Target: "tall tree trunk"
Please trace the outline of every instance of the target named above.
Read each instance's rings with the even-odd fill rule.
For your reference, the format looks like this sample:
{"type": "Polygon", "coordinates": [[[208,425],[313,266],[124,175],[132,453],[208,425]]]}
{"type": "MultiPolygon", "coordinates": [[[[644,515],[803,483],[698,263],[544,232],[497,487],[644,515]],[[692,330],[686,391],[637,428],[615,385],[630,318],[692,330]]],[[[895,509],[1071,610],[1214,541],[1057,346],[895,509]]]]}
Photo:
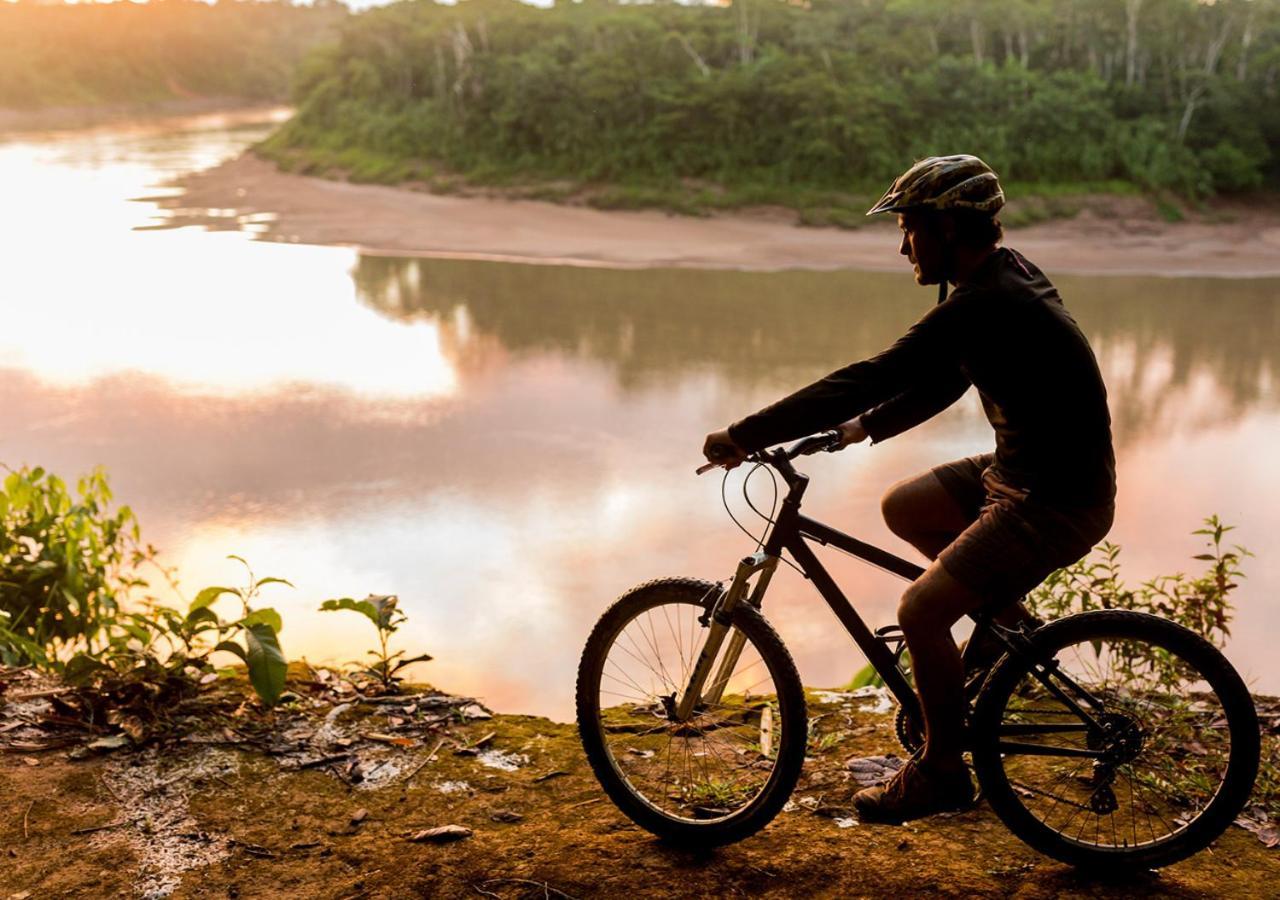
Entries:
{"type": "Polygon", "coordinates": [[[1029,51],[1027,31],[1025,27],[1020,27],[1018,34],[1019,47],[1021,64],[1024,69],[1029,67],[1029,51]]]}
{"type": "Polygon", "coordinates": [[[982,25],[977,16],[970,17],[969,28],[972,47],[975,63],[980,66],[983,62],[983,30],[982,25]]]}
{"type": "Polygon", "coordinates": [[[433,93],[436,98],[445,98],[447,91],[447,75],[445,58],[440,45],[437,43],[433,45],[435,60],[435,70],[434,89],[433,93]]]}
{"type": "Polygon", "coordinates": [[[741,65],[748,65],[753,61],[756,35],[758,28],[758,17],[754,26],[752,25],[748,8],[745,0],[735,0],[734,5],[738,11],[738,49],[739,61],[741,65]]]}
{"type": "Polygon", "coordinates": [[[1137,70],[1138,40],[1138,18],[1144,0],[1125,0],[1126,26],[1126,86],[1132,86],[1135,82],[1137,70]]]}
{"type": "Polygon", "coordinates": [[[686,52],[704,77],[709,77],[711,73],[710,68],[701,56],[683,34],[675,32],[674,37],[686,52]]]}
{"type": "Polygon", "coordinates": [[[1189,129],[1195,109],[1206,91],[1213,76],[1233,23],[1232,16],[1225,16],[1217,36],[1212,36],[1206,49],[1203,76],[1192,88],[1188,95],[1186,104],[1177,131],[1177,138],[1181,143],[1189,129]]]}
{"type": "Polygon", "coordinates": [[[1237,80],[1242,82],[1247,79],[1247,61],[1249,49],[1254,37],[1253,29],[1255,10],[1255,4],[1250,3],[1249,12],[1244,25],[1241,40],[1240,56],[1237,62],[1236,73],[1237,80]]]}
{"type": "Polygon", "coordinates": [[[1013,38],[1013,33],[1007,29],[1002,29],[1002,33],[1004,46],[1004,57],[1003,61],[1007,65],[1011,62],[1014,57],[1013,38]]]}

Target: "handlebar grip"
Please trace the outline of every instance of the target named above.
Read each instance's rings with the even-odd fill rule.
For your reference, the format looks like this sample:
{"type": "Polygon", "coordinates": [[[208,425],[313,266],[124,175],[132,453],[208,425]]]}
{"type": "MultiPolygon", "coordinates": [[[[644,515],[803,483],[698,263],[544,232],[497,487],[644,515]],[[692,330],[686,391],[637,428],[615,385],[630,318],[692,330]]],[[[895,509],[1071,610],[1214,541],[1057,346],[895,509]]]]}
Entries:
{"type": "Polygon", "coordinates": [[[811,454],[831,448],[840,438],[839,432],[833,429],[802,439],[786,450],[787,459],[793,459],[798,456],[811,454]]]}
{"type": "Polygon", "coordinates": [[[708,453],[714,461],[728,458],[732,456],[733,446],[726,444],[719,443],[711,445],[708,449],[708,453]]]}

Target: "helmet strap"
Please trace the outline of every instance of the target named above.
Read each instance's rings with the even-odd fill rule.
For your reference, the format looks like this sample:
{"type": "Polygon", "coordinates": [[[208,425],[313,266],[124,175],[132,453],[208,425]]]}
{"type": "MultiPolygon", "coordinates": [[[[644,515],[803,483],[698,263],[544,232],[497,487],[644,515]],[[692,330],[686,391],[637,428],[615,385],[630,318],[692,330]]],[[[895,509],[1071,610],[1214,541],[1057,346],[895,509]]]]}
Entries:
{"type": "Polygon", "coordinates": [[[955,273],[957,266],[953,244],[949,240],[943,247],[944,264],[941,278],[939,282],[939,289],[938,304],[946,299],[949,287],[949,280],[955,273]]]}

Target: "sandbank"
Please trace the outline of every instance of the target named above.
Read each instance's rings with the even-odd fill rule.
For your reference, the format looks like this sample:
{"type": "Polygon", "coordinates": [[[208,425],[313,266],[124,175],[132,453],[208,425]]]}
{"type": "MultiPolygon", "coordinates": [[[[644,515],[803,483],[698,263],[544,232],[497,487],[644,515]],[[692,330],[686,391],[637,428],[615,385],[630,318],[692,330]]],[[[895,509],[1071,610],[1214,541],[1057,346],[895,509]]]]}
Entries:
{"type": "MultiPolygon", "coordinates": [[[[695,218],[656,211],[609,211],[537,201],[478,196],[437,195],[407,188],[360,184],[282,172],[273,164],[247,152],[216,167],[180,179],[181,196],[155,199],[170,212],[172,225],[202,223],[220,229],[249,223],[261,239],[353,247],[370,254],[435,256],[617,267],[689,267],[755,270],[804,269],[906,270],[906,263],[897,255],[898,231],[889,220],[855,230],[797,226],[789,211],[773,210],[695,218]]],[[[1148,203],[1122,197],[1105,216],[1088,208],[1075,217],[1009,230],[1005,239],[1050,274],[1280,277],[1280,205],[1256,204],[1219,207],[1204,221],[1165,222],[1151,216],[1148,203]]]]}

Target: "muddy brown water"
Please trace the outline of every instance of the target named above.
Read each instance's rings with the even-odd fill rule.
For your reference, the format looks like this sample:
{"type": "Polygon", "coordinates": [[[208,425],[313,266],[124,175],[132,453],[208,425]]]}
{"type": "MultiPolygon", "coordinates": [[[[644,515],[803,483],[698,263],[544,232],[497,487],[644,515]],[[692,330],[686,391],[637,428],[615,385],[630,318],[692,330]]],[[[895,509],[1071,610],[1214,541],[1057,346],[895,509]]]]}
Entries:
{"type": "MultiPolygon", "coordinates": [[[[367,624],[348,613],[318,613],[323,598],[397,592],[410,618],[396,646],[436,656],[414,675],[504,710],[569,718],[576,655],[601,608],[630,585],[665,573],[724,578],[753,545],[724,514],[719,474],[694,478],[702,435],[847,362],[881,350],[931,304],[933,291],[914,287],[907,273],[627,270],[360,255],[353,250],[251,240],[264,221],[225,210],[195,210],[210,228],[168,228],[151,200],[174,175],[214,165],[264,135],[271,125],[215,116],[153,126],[10,137],[0,145],[0,181],[7,185],[0,292],[5,324],[0,333],[0,461],[43,465],[66,475],[106,465],[118,497],[136,509],[146,535],[180,571],[185,594],[240,577],[227,553],[245,555],[259,573],[293,580],[265,597],[283,613],[288,655],[329,662],[358,658],[374,641],[367,624]]],[[[1280,693],[1280,660],[1270,647],[1279,626],[1280,476],[1274,463],[1280,430],[1280,280],[1069,276],[1050,273],[1096,349],[1111,393],[1119,464],[1119,511],[1112,534],[1132,581],[1195,567],[1201,544],[1189,533],[1211,512],[1238,526],[1231,536],[1251,549],[1227,653],[1261,692],[1280,693]]],[[[889,483],[941,461],[990,448],[990,430],[972,393],[937,419],[892,441],[809,460],[808,513],[889,549],[910,554],[879,521],[878,498],[889,483]]],[[[785,568],[775,579],[765,606],[811,685],[841,684],[863,661],[812,589],[785,568]]],[[[890,622],[902,585],[892,577],[827,552],[820,554],[872,624],[890,622]]],[[[740,470],[726,485],[734,513],[757,535],[760,527],[742,500],[740,470]]],[[[751,482],[751,497],[768,504],[771,487],[761,472],[751,482]]]]}

